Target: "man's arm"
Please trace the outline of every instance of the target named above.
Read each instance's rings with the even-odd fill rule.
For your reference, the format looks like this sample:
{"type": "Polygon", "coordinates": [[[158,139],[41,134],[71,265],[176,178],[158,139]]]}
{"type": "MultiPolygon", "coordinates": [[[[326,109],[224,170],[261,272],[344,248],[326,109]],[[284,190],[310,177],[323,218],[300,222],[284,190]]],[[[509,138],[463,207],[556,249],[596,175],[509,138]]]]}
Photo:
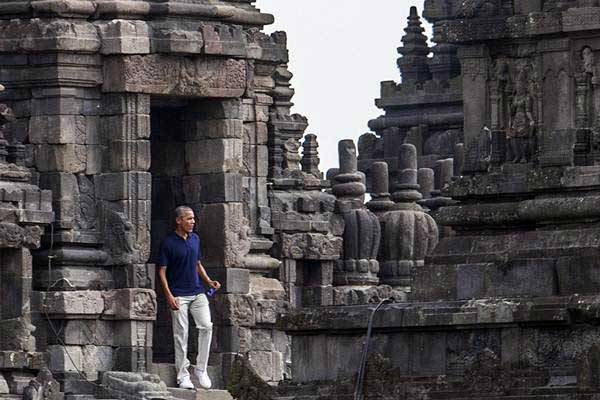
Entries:
{"type": "Polygon", "coordinates": [[[166,266],[159,266],[158,273],[161,286],[165,295],[168,306],[173,310],[179,310],[179,305],[177,299],[173,296],[168,284],[166,277],[166,266]]]}
{"type": "Polygon", "coordinates": [[[197,269],[198,273],[204,282],[211,287],[218,289],[222,286],[221,285],[218,281],[211,280],[209,276],[207,275],[206,271],[201,262],[202,261],[198,261],[197,264],[197,269]]]}

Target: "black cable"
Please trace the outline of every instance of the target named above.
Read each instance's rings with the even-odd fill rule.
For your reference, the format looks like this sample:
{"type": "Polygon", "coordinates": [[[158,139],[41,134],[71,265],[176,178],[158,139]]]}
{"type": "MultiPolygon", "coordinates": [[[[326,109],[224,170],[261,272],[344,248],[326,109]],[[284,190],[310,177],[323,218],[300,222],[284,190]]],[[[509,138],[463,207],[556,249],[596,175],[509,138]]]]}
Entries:
{"type": "Polygon", "coordinates": [[[383,304],[393,301],[389,298],[388,298],[381,301],[373,310],[368,321],[367,332],[365,340],[363,344],[363,351],[362,349],[360,364],[353,399],[356,400],[363,400],[363,393],[364,377],[366,370],[366,365],[368,357],[369,347],[371,337],[372,333],[372,326],[374,317],[376,313],[383,304]]]}

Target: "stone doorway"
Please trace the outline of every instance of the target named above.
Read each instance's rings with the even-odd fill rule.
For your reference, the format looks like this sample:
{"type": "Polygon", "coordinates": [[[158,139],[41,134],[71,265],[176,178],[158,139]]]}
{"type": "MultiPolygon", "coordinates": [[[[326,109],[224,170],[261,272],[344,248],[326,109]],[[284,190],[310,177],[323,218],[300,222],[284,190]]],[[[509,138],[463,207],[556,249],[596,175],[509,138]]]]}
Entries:
{"type": "MultiPolygon", "coordinates": [[[[231,125],[223,116],[223,99],[191,99],[156,97],[151,100],[150,118],[151,130],[150,140],[151,144],[152,205],[151,212],[151,249],[150,262],[156,264],[160,245],[164,237],[173,229],[172,213],[175,207],[184,204],[192,208],[197,217],[201,215],[203,206],[222,198],[218,192],[220,171],[226,168],[226,159],[213,156],[218,153],[218,145],[223,140],[214,138],[227,132],[227,128],[231,125]]],[[[155,363],[174,363],[171,316],[156,274],[155,286],[158,304],[157,317],[154,326],[153,356],[155,363]]],[[[193,360],[197,346],[191,319],[188,353],[193,360]]],[[[209,241],[206,234],[200,232],[204,245],[209,241]]],[[[210,256],[208,249],[203,248],[203,254],[210,256]]],[[[199,231],[203,228],[198,223],[195,230],[199,231]]]]}
{"type": "MultiPolygon", "coordinates": [[[[183,139],[183,120],[186,104],[177,101],[153,100],[151,108],[151,164],[150,171],[152,176],[151,251],[150,261],[157,265],[158,254],[161,241],[173,228],[171,217],[172,210],[178,205],[184,203],[182,187],[182,181],[185,174],[185,143],[183,139]]],[[[155,285],[158,306],[157,317],[154,325],[153,358],[156,363],[174,363],[173,343],[170,313],[156,273],[155,285]]]]}

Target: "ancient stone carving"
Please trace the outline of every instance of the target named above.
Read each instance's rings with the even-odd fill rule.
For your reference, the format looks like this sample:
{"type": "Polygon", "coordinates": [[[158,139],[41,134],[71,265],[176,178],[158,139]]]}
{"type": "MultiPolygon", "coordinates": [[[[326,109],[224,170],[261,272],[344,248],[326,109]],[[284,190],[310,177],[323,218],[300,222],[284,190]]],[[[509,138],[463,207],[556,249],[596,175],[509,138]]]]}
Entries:
{"type": "Polygon", "coordinates": [[[358,160],[367,159],[379,159],[383,157],[383,140],[379,138],[373,133],[365,133],[359,137],[358,144],[358,160]]]}
{"type": "Polygon", "coordinates": [[[35,379],[30,381],[28,386],[23,389],[23,400],[60,400],[64,397],[60,390],[60,385],[53,377],[52,373],[47,368],[42,368],[35,379]]]}
{"type": "Polygon", "coordinates": [[[534,98],[530,90],[530,78],[528,69],[523,69],[519,72],[515,87],[515,91],[510,106],[509,128],[507,132],[508,148],[509,154],[507,158],[515,163],[518,162],[525,163],[531,161],[531,146],[530,142],[535,132],[536,121],[534,117],[534,98]]]}
{"type": "Polygon", "coordinates": [[[281,255],[286,258],[294,259],[321,260],[334,260],[339,258],[342,251],[342,239],[331,235],[326,235],[315,233],[299,233],[295,234],[282,234],[281,245],[281,255]]]}
{"type": "Polygon", "coordinates": [[[488,127],[484,127],[481,132],[480,135],[468,143],[465,153],[465,157],[464,172],[483,172],[487,171],[490,163],[492,147],[491,148],[492,140],[492,134],[488,127]]]}
{"type": "Polygon", "coordinates": [[[284,142],[282,146],[283,150],[283,166],[284,170],[293,171],[300,171],[300,164],[301,158],[299,154],[299,150],[300,146],[297,140],[290,138],[284,142]]]}
{"type": "Polygon", "coordinates": [[[23,242],[25,232],[23,228],[15,224],[4,222],[0,223],[0,248],[15,248],[20,246],[23,242]]]}
{"type": "Polygon", "coordinates": [[[84,175],[78,175],[77,178],[79,189],[79,210],[75,217],[76,224],[81,229],[93,229],[96,227],[98,214],[95,194],[95,190],[93,181],[84,175]]]}
{"type": "Polygon", "coordinates": [[[156,302],[154,297],[150,293],[142,291],[137,291],[134,295],[132,306],[133,313],[137,316],[143,316],[152,317],[156,315],[156,302]]]}
{"type": "Polygon", "coordinates": [[[340,162],[340,168],[334,179],[333,193],[337,198],[358,199],[365,193],[366,189],[361,177],[357,172],[357,159],[356,148],[353,141],[349,140],[344,140],[339,143],[338,149],[340,162]]]}
{"type": "Polygon", "coordinates": [[[147,56],[136,55],[111,59],[106,66],[106,75],[105,87],[111,91],[126,91],[142,93],[203,96],[214,97],[230,97],[241,96],[246,88],[246,61],[232,59],[182,58],[152,54],[147,56]]]}
{"type": "Polygon", "coordinates": [[[173,398],[168,391],[166,384],[156,375],[145,373],[138,373],[111,371],[103,374],[102,383],[108,390],[121,398],[132,400],[169,400],[173,398]]]}
{"type": "Polygon", "coordinates": [[[427,42],[427,37],[423,34],[424,30],[416,7],[411,7],[408,19],[408,25],[405,29],[406,34],[402,39],[403,46],[397,50],[403,56],[397,60],[397,63],[404,81],[423,82],[431,79],[431,75],[427,61],[427,56],[430,52],[427,42]]]}
{"type": "Polygon", "coordinates": [[[338,197],[337,204],[338,213],[343,217],[345,226],[343,235],[344,243],[342,258],[336,262],[334,272],[334,284],[339,286],[346,285],[359,285],[376,284],[378,280],[379,264],[377,260],[381,235],[381,228],[377,216],[364,207],[362,197],[366,190],[362,177],[357,171],[357,161],[356,148],[352,140],[342,140],[339,144],[339,151],[340,169],[334,180],[333,193],[338,197]]]}
{"type": "Polygon", "coordinates": [[[356,209],[342,214],[345,222],[343,255],[341,260],[336,261],[334,272],[334,284],[339,286],[342,285],[358,285],[377,284],[379,280],[376,275],[379,273],[379,264],[377,260],[381,235],[381,229],[377,216],[366,209],[356,209]]]}
{"type": "Polygon", "coordinates": [[[319,169],[319,164],[320,160],[319,158],[317,136],[313,134],[307,134],[303,143],[303,154],[301,163],[302,165],[302,171],[308,174],[313,176],[318,179],[322,179],[322,174],[319,169]]]}
{"type": "Polygon", "coordinates": [[[134,250],[135,236],[134,226],[126,217],[123,213],[117,212],[106,208],[105,215],[104,231],[106,238],[106,245],[109,255],[115,260],[121,260],[127,263],[131,257],[134,250]]]}
{"type": "Polygon", "coordinates": [[[383,162],[374,162],[371,168],[371,177],[373,184],[373,189],[371,193],[371,201],[368,202],[366,207],[380,217],[380,222],[384,214],[393,208],[394,202],[390,199],[389,186],[389,172],[387,163],[383,162]]]}
{"type": "Polygon", "coordinates": [[[399,158],[398,183],[392,197],[397,204],[392,211],[387,212],[383,218],[384,231],[383,236],[381,275],[382,282],[394,286],[410,286],[415,272],[414,269],[424,265],[424,258],[436,247],[438,240],[438,232],[437,225],[431,216],[423,212],[422,208],[416,202],[421,196],[417,182],[417,159],[416,148],[408,143],[400,146],[399,158]]]}

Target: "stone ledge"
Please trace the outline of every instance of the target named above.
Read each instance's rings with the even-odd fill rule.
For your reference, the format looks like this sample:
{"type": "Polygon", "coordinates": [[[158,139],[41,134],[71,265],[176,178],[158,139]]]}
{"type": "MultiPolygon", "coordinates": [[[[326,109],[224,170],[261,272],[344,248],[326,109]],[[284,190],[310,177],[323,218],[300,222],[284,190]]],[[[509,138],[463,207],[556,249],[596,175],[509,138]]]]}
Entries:
{"type": "MultiPolygon", "coordinates": [[[[576,320],[595,321],[600,319],[600,296],[576,296],[518,299],[494,299],[462,301],[397,303],[382,307],[374,317],[373,329],[383,329],[391,331],[404,331],[413,329],[436,328],[445,329],[450,327],[457,328],[465,328],[475,325],[494,327],[500,325],[542,324],[547,325],[568,325],[576,320]]],[[[280,316],[277,324],[279,328],[293,335],[310,332],[333,331],[341,331],[348,332],[365,330],[374,305],[354,306],[307,308],[280,316]]]]}
{"type": "Polygon", "coordinates": [[[156,295],[153,289],[118,289],[107,291],[72,291],[50,292],[40,292],[40,309],[49,315],[50,319],[92,319],[127,320],[154,320],[156,316],[156,295]]]}
{"type": "Polygon", "coordinates": [[[123,17],[134,18],[154,16],[185,16],[189,17],[218,19],[232,23],[254,26],[271,25],[274,21],[274,16],[270,14],[245,10],[235,6],[223,5],[190,4],[171,0],[163,3],[148,1],[105,0],[101,1],[83,0],[45,0],[36,2],[26,1],[14,1],[7,4],[0,4],[0,15],[13,17],[20,16],[29,16],[36,15],[87,18],[91,16],[98,18],[114,18],[123,17]]]}

